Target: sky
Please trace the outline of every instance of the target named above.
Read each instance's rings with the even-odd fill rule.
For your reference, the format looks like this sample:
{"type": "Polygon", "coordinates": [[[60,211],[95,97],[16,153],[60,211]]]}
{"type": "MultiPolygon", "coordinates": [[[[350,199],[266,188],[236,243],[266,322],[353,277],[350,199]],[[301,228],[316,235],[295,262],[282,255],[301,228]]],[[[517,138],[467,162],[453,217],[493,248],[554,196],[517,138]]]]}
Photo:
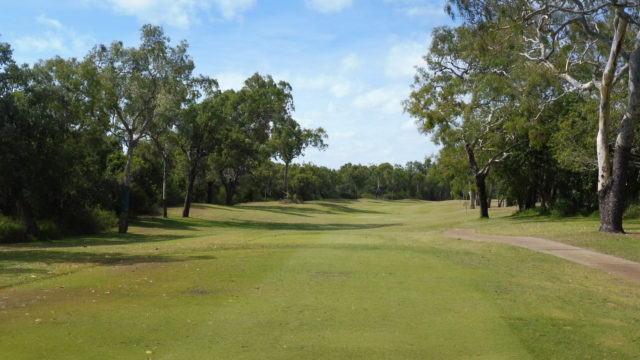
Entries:
{"type": "Polygon", "coordinates": [[[222,89],[240,89],[246,78],[257,72],[291,83],[295,107],[294,118],[303,126],[309,128],[323,127],[328,134],[326,151],[310,149],[296,161],[336,168],[348,162],[367,165],[384,163],[402,164],[436,154],[438,150],[429,137],[419,133],[413,119],[403,112],[402,102],[410,93],[416,66],[420,66],[429,47],[431,30],[437,26],[453,25],[453,21],[445,14],[443,0],[123,0],[0,0],[0,42],[8,42],[14,50],[14,59],[21,63],[32,63],[55,56],[83,58],[94,45],[122,41],[127,46],[138,46],[141,26],[148,23],[162,26],[174,44],[183,39],[189,43],[189,52],[196,65],[195,73],[217,78],[222,89]]]}

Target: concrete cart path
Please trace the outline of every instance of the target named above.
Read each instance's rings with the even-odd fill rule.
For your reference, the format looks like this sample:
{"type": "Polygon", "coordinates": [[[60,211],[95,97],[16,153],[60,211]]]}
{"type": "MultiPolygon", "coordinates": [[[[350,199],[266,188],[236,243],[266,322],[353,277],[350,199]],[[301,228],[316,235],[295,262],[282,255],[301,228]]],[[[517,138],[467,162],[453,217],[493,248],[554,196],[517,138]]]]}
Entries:
{"type": "Polygon", "coordinates": [[[532,237],[519,237],[476,234],[474,229],[457,229],[445,232],[445,236],[467,240],[502,243],[522,247],[547,254],[555,256],[591,267],[606,271],[608,273],[617,275],[634,281],[640,284],[640,263],[609,255],[604,254],[554,241],[532,237]]]}

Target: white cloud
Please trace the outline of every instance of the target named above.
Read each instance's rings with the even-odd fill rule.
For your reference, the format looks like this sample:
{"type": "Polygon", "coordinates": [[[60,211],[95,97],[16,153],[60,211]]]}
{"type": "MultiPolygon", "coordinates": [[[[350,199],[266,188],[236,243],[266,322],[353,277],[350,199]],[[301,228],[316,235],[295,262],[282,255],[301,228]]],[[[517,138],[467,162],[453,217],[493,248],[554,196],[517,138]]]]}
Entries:
{"type": "Polygon", "coordinates": [[[353,4],[353,0],[305,0],[306,5],[311,8],[323,14],[336,13],[341,11],[353,4]]]}
{"type": "Polygon", "coordinates": [[[19,51],[29,53],[34,52],[39,53],[48,51],[61,52],[66,52],[67,50],[63,43],[63,38],[49,31],[42,36],[32,37],[34,36],[26,36],[15,40],[14,43],[15,48],[19,51]]]}
{"type": "Polygon", "coordinates": [[[87,35],[80,34],[73,30],[66,27],[57,19],[49,18],[45,14],[36,17],[36,22],[47,28],[43,33],[35,36],[31,35],[18,38],[13,41],[14,46],[16,50],[25,53],[35,53],[54,52],[61,56],[81,54],[89,50],[90,46],[94,41],[87,35]]]}
{"type": "Polygon", "coordinates": [[[331,87],[331,91],[336,97],[341,98],[346,96],[350,94],[351,92],[351,86],[349,82],[345,81],[346,82],[341,82],[336,84],[331,87]]]}
{"type": "Polygon", "coordinates": [[[344,57],[341,61],[341,65],[340,67],[343,72],[351,72],[360,68],[362,63],[362,61],[358,55],[354,53],[352,53],[344,57]]]}
{"type": "Polygon", "coordinates": [[[250,76],[241,73],[233,72],[228,72],[224,73],[219,73],[214,76],[218,81],[220,89],[225,90],[233,89],[236,90],[240,90],[244,85],[244,81],[250,76]]]}
{"type": "Polygon", "coordinates": [[[199,22],[199,13],[208,13],[214,5],[225,20],[232,20],[251,8],[255,5],[256,0],[107,0],[108,4],[117,12],[127,15],[134,16],[145,22],[162,23],[181,28],[186,28],[195,22],[199,22]]]}
{"type": "Polygon", "coordinates": [[[36,16],[36,21],[41,24],[59,29],[63,29],[63,26],[60,21],[59,21],[55,19],[49,18],[45,15],[43,14],[37,17],[36,16]]]}
{"type": "Polygon", "coordinates": [[[410,78],[414,76],[416,72],[415,67],[424,63],[422,58],[426,53],[428,47],[426,43],[412,42],[404,42],[392,46],[387,55],[385,70],[386,76],[390,78],[410,78]]]}
{"type": "Polygon", "coordinates": [[[252,8],[255,4],[257,0],[214,0],[219,10],[222,14],[224,18],[228,20],[233,19],[252,8]]]}
{"type": "Polygon", "coordinates": [[[354,99],[353,104],[357,109],[371,111],[380,111],[386,114],[391,114],[398,115],[402,114],[402,102],[406,96],[407,89],[401,88],[378,88],[358,96],[354,99]]]}
{"type": "Polygon", "coordinates": [[[412,7],[407,7],[400,9],[400,12],[411,18],[419,17],[432,18],[440,18],[449,16],[445,13],[444,6],[437,7],[435,6],[414,6],[412,7]]]}

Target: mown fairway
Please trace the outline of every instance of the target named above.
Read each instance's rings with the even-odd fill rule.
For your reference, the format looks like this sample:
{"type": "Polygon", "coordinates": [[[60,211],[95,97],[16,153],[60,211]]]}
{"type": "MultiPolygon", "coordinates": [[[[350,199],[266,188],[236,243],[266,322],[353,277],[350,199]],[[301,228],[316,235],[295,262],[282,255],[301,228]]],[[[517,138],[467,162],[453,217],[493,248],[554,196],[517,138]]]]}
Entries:
{"type": "MultiPolygon", "coordinates": [[[[478,221],[476,211],[466,211],[460,202],[433,203],[413,201],[388,202],[363,200],[357,202],[323,201],[294,206],[275,203],[246,204],[230,207],[197,205],[192,211],[192,219],[179,219],[179,208],[172,211],[169,220],[154,218],[137,221],[126,236],[113,233],[50,243],[3,247],[0,256],[0,359],[316,359],[628,359],[640,357],[640,285],[553,257],[514,247],[444,238],[443,231],[459,226],[518,235],[533,228],[531,235],[542,236],[552,225],[556,240],[571,241],[572,226],[593,245],[612,239],[616,244],[611,251],[633,259],[640,239],[634,236],[598,237],[596,220],[574,219],[545,225],[538,219],[505,218],[512,210],[491,209],[492,221],[478,221]]],[[[633,232],[639,230],[638,222],[625,225],[633,232]]]]}

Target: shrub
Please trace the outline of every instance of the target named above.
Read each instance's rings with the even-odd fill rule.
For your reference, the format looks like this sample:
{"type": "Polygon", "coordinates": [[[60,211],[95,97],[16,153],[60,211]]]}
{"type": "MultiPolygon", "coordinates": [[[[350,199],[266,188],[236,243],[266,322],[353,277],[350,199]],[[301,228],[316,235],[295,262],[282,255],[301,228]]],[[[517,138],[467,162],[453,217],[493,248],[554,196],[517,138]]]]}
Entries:
{"type": "Polygon", "coordinates": [[[0,243],[8,243],[25,242],[29,240],[29,237],[27,236],[26,227],[23,225],[8,217],[0,216],[0,243]]]}
{"type": "Polygon", "coordinates": [[[118,225],[118,219],[114,211],[104,210],[100,208],[96,208],[77,212],[74,216],[67,219],[66,226],[70,232],[77,234],[90,234],[105,230],[114,227],[118,225]]]}
{"type": "Polygon", "coordinates": [[[629,219],[640,218],[640,204],[631,204],[625,211],[623,215],[624,220],[625,219],[629,219]]]}
{"type": "Polygon", "coordinates": [[[58,227],[58,223],[52,220],[43,220],[38,223],[40,232],[39,238],[44,240],[48,240],[55,239],[61,237],[62,233],[59,226],[58,227]]]}

